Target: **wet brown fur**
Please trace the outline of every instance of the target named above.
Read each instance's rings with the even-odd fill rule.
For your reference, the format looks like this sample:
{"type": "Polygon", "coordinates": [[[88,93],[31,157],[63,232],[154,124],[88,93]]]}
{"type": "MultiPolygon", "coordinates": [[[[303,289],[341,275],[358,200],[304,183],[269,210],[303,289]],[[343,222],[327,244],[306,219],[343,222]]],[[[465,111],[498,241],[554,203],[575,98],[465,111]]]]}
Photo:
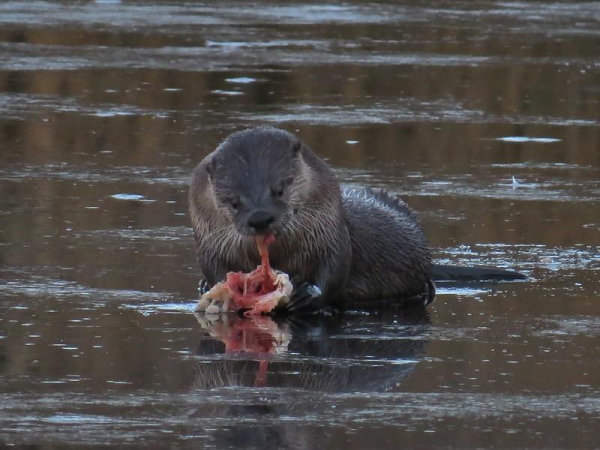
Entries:
{"type": "Polygon", "coordinates": [[[295,136],[282,130],[261,127],[234,133],[200,163],[194,171],[189,194],[189,204],[199,263],[203,275],[210,286],[222,280],[229,271],[252,271],[260,260],[251,230],[246,229],[243,212],[231,208],[239,199],[246,209],[266,208],[274,214],[273,229],[277,237],[270,249],[272,267],[320,287],[328,304],[342,305],[346,301],[364,301],[415,296],[427,292],[431,285],[431,257],[423,234],[415,216],[404,202],[382,190],[341,190],[331,168],[295,136]],[[269,192],[292,179],[281,198],[273,199],[269,192]]]}

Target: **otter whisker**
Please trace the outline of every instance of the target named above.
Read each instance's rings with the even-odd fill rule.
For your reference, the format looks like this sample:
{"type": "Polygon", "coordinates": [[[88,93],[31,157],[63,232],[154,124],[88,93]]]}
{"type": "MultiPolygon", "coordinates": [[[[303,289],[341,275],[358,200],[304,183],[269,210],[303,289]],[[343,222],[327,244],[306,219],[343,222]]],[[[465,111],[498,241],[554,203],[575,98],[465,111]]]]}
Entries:
{"type": "Polygon", "coordinates": [[[229,226],[224,226],[216,229],[203,236],[204,239],[217,238],[223,237],[220,235],[222,234],[226,234],[230,229],[231,231],[231,226],[227,225],[229,226]]]}

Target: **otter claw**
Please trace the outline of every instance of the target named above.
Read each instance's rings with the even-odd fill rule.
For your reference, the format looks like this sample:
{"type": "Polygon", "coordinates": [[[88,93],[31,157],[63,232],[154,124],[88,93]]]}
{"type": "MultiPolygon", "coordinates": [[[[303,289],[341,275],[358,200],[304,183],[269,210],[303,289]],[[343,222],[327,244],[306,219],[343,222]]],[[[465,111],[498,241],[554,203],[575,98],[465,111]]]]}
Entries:
{"type": "Polygon", "coordinates": [[[312,313],[321,310],[323,306],[323,300],[321,288],[307,282],[303,282],[298,284],[295,284],[293,293],[289,301],[285,306],[286,311],[295,311],[312,313]]]}
{"type": "Polygon", "coordinates": [[[206,280],[205,279],[201,279],[199,282],[198,287],[198,291],[200,296],[204,295],[205,294],[210,290],[210,286],[206,280]]]}

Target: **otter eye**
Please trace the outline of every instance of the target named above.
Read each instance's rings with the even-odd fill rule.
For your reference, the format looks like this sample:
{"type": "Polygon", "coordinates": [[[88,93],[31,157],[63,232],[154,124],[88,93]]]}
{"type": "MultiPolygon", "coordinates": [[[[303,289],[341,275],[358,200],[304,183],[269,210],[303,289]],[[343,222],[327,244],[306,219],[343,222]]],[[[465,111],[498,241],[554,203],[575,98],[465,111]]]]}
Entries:
{"type": "Polygon", "coordinates": [[[278,198],[282,197],[284,193],[284,191],[283,187],[279,187],[277,188],[271,189],[271,194],[272,192],[273,197],[278,198]]]}
{"type": "Polygon", "coordinates": [[[241,206],[241,202],[239,198],[237,197],[230,197],[225,199],[226,204],[232,208],[234,210],[238,210],[241,206]]]}
{"type": "Polygon", "coordinates": [[[271,193],[274,198],[279,198],[283,196],[287,188],[292,185],[294,181],[294,177],[288,177],[281,181],[277,187],[273,188],[271,188],[271,193]]]}

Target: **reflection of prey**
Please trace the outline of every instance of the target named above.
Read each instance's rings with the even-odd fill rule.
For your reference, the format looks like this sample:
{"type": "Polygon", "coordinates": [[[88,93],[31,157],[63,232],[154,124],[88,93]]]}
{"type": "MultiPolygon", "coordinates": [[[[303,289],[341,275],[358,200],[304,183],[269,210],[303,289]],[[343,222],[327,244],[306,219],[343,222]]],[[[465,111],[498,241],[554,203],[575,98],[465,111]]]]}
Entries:
{"type": "Polygon", "coordinates": [[[286,353],[291,336],[288,326],[279,327],[270,317],[254,315],[247,318],[241,318],[236,316],[204,314],[196,313],[196,317],[202,329],[208,331],[209,335],[225,344],[225,353],[245,353],[254,354],[259,357],[259,368],[256,374],[255,386],[265,386],[268,367],[268,361],[265,355],[286,353]]]}
{"type": "Polygon", "coordinates": [[[304,388],[329,392],[383,391],[395,388],[411,373],[421,357],[426,343],[424,333],[428,328],[428,316],[424,310],[412,311],[394,311],[370,315],[347,315],[332,317],[313,317],[306,319],[274,319],[262,316],[247,318],[231,315],[220,316],[200,314],[195,315],[204,333],[198,346],[197,354],[200,358],[196,383],[197,388],[210,388],[230,386],[260,386],[304,388]]]}

